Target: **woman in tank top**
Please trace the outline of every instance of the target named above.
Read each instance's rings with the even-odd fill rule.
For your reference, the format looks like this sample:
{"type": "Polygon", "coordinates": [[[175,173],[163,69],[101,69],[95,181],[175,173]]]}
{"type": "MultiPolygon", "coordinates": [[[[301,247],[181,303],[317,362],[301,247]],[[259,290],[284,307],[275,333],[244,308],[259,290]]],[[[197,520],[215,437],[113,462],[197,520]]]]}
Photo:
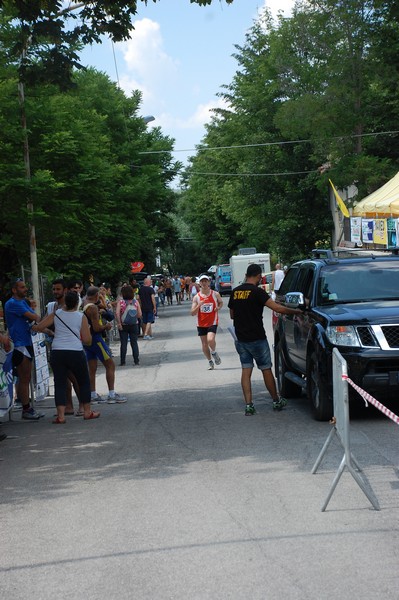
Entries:
{"type": "Polygon", "coordinates": [[[83,343],[89,345],[91,341],[91,336],[86,316],[78,310],[78,294],[73,291],[65,293],[65,306],[48,315],[38,324],[32,328],[36,331],[41,331],[54,324],[54,335],[51,352],[50,362],[53,370],[55,390],[55,402],[57,410],[57,417],[53,420],[53,424],[66,424],[65,412],[68,371],[72,372],[76,379],[79,386],[79,401],[83,408],[83,415],[85,420],[93,419],[99,417],[100,413],[91,410],[90,382],[86,356],[83,347],[83,343]]]}

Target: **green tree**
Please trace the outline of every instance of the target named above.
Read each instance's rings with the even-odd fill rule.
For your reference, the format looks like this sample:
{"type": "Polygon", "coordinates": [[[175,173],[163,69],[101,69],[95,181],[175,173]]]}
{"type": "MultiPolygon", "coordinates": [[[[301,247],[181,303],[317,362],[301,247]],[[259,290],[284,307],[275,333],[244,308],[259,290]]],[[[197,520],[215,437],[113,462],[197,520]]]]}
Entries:
{"type": "Polygon", "coordinates": [[[228,250],[230,254],[240,246],[254,246],[260,251],[269,251],[275,256],[282,256],[288,263],[314,244],[314,239],[324,238],[330,223],[326,202],[318,191],[313,189],[314,177],[305,173],[315,169],[309,157],[309,148],[280,144],[282,135],[275,123],[276,114],[282,103],[282,93],[278,78],[272,50],[274,27],[269,15],[266,11],[263,19],[255,24],[247,35],[244,47],[237,46],[235,57],[239,66],[231,84],[225,86],[221,94],[228,108],[217,110],[204,139],[204,146],[228,148],[220,151],[199,152],[192,162],[192,166],[188,171],[186,202],[190,207],[189,211],[195,230],[205,236],[212,209],[216,212],[212,220],[227,221],[228,227],[217,238],[220,249],[228,250]],[[309,208],[313,215],[316,210],[320,217],[316,222],[309,218],[309,208]],[[207,171],[221,175],[206,176],[207,171]]]}
{"type": "MultiPolygon", "coordinates": [[[[66,7],[61,0],[0,0],[0,12],[17,22],[16,29],[18,34],[11,53],[19,65],[20,79],[31,84],[45,81],[55,83],[62,88],[71,84],[73,69],[79,67],[79,59],[78,50],[84,45],[101,42],[102,36],[108,36],[114,41],[120,41],[128,38],[133,29],[133,19],[140,1],[147,5],[147,0],[78,1],[66,7]]],[[[190,0],[190,2],[205,5],[211,4],[212,0],[190,0]]],[[[226,4],[230,4],[234,0],[225,0],[226,4]]]]}
{"type": "Polygon", "coordinates": [[[0,88],[1,118],[7,121],[7,136],[0,145],[0,166],[3,175],[0,186],[0,218],[7,236],[2,236],[2,247],[13,252],[18,261],[28,265],[26,193],[32,199],[38,244],[38,255],[41,271],[48,274],[65,273],[102,278],[115,278],[128,273],[131,260],[141,259],[150,267],[155,265],[155,239],[162,245],[173,244],[177,234],[169,215],[174,206],[174,194],[168,186],[177,167],[168,152],[160,153],[161,159],[141,159],[140,152],[151,150],[172,150],[174,141],[164,136],[158,128],[147,130],[144,122],[137,114],[141,99],[139,92],[128,98],[103,74],[90,69],[76,74],[73,87],[67,92],[61,92],[54,86],[37,86],[33,97],[28,97],[25,108],[29,114],[32,176],[30,182],[25,180],[21,149],[21,134],[15,107],[15,99],[9,96],[16,79],[0,88]],[[140,167],[132,170],[132,163],[140,167]]]}
{"type": "MultiPolygon", "coordinates": [[[[250,30],[242,47],[236,46],[237,71],[231,83],[225,86],[221,95],[226,102],[226,109],[217,109],[202,144],[209,147],[223,146],[229,149],[209,152],[199,151],[193,159],[184,179],[187,214],[199,236],[206,236],[211,208],[236,228],[236,235],[229,239],[238,245],[240,237],[248,246],[256,246],[288,261],[306,254],[315,243],[325,243],[332,225],[327,198],[328,176],[340,187],[356,183],[362,196],[376,189],[397,171],[398,153],[395,135],[387,135],[387,131],[395,131],[398,113],[399,30],[397,23],[398,8],[394,2],[359,0],[336,2],[330,0],[311,0],[297,3],[292,18],[273,21],[267,10],[250,30]],[[328,164],[330,170],[322,174],[328,164]]],[[[220,247],[228,247],[229,241],[220,235],[220,247]]]]}

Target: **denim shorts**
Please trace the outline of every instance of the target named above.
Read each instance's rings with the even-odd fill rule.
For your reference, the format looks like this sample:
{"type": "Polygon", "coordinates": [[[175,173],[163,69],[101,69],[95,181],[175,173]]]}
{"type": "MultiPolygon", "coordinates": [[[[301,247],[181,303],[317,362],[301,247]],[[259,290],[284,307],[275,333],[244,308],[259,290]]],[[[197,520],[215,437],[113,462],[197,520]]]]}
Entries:
{"type": "Polygon", "coordinates": [[[237,352],[238,352],[242,368],[253,368],[253,361],[255,360],[257,367],[261,370],[271,369],[272,365],[271,360],[269,344],[266,338],[263,340],[259,340],[248,342],[236,341],[235,344],[237,352]]]}
{"type": "Polygon", "coordinates": [[[153,324],[155,320],[154,315],[154,310],[148,311],[143,310],[142,313],[142,320],[143,324],[147,324],[148,323],[153,324]]]}

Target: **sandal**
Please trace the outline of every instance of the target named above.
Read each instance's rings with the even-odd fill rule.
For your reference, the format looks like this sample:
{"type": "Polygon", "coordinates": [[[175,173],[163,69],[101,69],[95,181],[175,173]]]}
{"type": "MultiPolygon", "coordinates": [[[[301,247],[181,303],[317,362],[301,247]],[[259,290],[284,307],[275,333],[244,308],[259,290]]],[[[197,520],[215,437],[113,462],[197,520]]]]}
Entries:
{"type": "Polygon", "coordinates": [[[52,422],[54,424],[66,424],[66,419],[61,419],[57,416],[52,422]]]}
{"type": "Polygon", "coordinates": [[[76,411],[75,415],[76,417],[80,417],[84,416],[84,411],[79,410],[77,411],[76,411]]]}
{"type": "Polygon", "coordinates": [[[95,419],[101,416],[99,412],[91,411],[88,417],[84,417],[84,420],[88,420],[95,419]]]}

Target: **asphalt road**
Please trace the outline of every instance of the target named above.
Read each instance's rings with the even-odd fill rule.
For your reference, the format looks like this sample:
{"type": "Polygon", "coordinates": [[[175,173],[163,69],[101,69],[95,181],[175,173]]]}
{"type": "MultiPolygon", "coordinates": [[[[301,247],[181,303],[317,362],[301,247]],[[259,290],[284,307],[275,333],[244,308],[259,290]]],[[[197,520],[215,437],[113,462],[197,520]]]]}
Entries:
{"type": "MultiPolygon", "coordinates": [[[[344,453],[337,440],[331,446],[317,474],[310,472],[332,426],[312,421],[305,397],[291,401],[283,412],[274,412],[258,371],[254,372],[255,417],[245,417],[240,385],[239,362],[227,327],[230,323],[227,308],[223,307],[217,339],[222,365],[208,372],[187,303],[163,309],[154,329],[154,341],[140,341],[140,367],[133,367],[130,354],[127,365],[117,369],[117,392],[128,395],[128,404],[101,406],[101,418],[87,423],[72,415],[65,426],[52,425],[53,408],[51,397],[41,404],[47,416],[38,422],[22,422],[17,412],[2,428],[10,437],[0,444],[0,598],[10,600],[84,600],[299,599],[397,599],[399,595],[399,463],[398,426],[370,409],[359,414],[351,423],[352,452],[364,471],[382,507],[376,511],[348,472],[344,473],[325,513],[320,511],[344,453]]],[[[106,393],[104,370],[98,371],[98,392],[106,393]]]]}

